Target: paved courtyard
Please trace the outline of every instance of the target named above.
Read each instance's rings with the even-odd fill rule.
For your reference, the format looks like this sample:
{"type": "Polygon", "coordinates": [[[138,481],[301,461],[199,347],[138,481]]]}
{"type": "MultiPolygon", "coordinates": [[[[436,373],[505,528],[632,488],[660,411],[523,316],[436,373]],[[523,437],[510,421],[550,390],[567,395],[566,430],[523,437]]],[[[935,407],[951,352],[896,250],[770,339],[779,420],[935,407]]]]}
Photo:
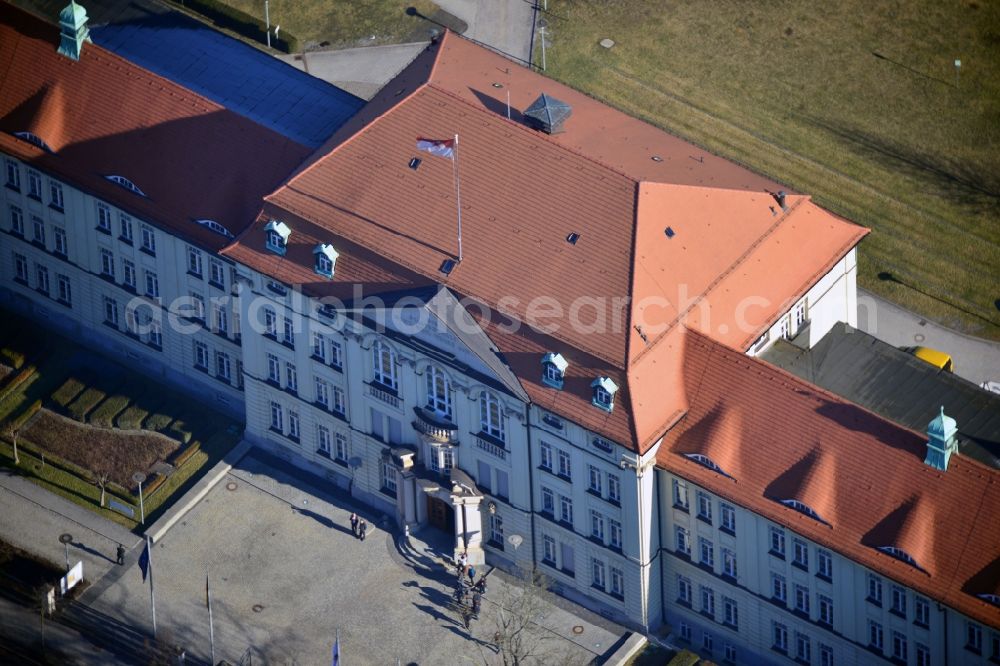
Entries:
{"type": "MultiPolygon", "coordinates": [[[[397,536],[384,530],[380,515],[369,513],[343,495],[329,494],[307,484],[311,482],[275,468],[274,459],[253,454],[246,457],[154,547],[153,558],[158,634],[186,647],[191,655],[209,661],[208,612],[205,605],[205,574],[210,571],[217,659],[237,661],[250,649],[255,661],[281,664],[328,664],[334,637],[339,629],[344,662],[357,664],[451,664],[500,662],[492,647],[494,601],[502,597],[509,578],[497,572],[490,575],[490,587],[481,617],[467,632],[450,601],[453,577],[439,561],[436,549],[422,542],[421,535],[444,546],[448,538],[431,529],[412,539],[410,547],[397,546],[397,536]],[[347,518],[354,509],[373,526],[364,542],[352,537],[347,518]]],[[[544,610],[536,617],[539,634],[546,636],[546,663],[585,664],[606,653],[626,631],[596,615],[548,595],[544,610]]],[[[137,566],[115,570],[96,585],[89,603],[102,612],[140,626],[150,626],[150,598],[137,566]]]]}

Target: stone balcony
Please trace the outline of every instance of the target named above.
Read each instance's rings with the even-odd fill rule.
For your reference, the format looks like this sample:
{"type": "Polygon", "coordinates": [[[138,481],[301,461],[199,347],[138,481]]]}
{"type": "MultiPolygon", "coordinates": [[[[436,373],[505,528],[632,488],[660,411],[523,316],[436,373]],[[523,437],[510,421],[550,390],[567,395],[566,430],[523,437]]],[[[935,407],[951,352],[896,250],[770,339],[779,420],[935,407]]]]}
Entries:
{"type": "Polygon", "coordinates": [[[414,412],[417,418],[412,423],[414,429],[432,441],[442,443],[457,443],[457,426],[425,408],[415,407],[414,412]]]}

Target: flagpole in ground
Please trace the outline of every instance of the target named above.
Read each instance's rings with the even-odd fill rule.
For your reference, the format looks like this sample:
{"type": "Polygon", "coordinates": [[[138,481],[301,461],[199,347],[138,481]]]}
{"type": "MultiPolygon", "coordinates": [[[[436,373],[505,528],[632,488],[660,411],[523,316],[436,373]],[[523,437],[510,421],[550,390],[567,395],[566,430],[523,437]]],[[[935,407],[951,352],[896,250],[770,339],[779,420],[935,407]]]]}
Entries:
{"type": "Polygon", "coordinates": [[[216,664],[214,637],[214,629],[209,582],[209,574],[206,570],[206,602],[208,611],[210,630],[211,655],[212,665],[216,664]]]}
{"type": "Polygon", "coordinates": [[[151,612],[154,640],[157,635],[157,630],[155,608],[155,599],[153,575],[153,566],[152,549],[150,545],[150,539],[148,535],[146,535],[146,549],[148,560],[150,586],[151,612]]]}
{"type": "Polygon", "coordinates": [[[454,136],[453,170],[455,183],[457,208],[458,238],[458,262],[460,263],[463,257],[462,244],[462,220],[459,171],[458,164],[458,152],[459,136],[456,132],[454,136]]]}

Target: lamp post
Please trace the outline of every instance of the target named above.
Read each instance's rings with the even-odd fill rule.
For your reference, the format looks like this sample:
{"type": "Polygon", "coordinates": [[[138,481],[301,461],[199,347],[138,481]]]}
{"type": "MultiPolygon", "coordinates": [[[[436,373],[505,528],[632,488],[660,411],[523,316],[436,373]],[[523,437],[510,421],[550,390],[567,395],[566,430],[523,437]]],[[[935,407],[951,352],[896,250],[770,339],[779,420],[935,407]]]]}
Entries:
{"type": "Polygon", "coordinates": [[[140,507],[140,523],[144,525],[144,505],[142,489],[142,484],[147,477],[141,472],[136,472],[132,477],[133,481],[138,484],[140,507]]]}
{"type": "Polygon", "coordinates": [[[69,533],[64,533],[59,536],[59,541],[64,544],[65,554],[65,563],[66,571],[68,572],[70,568],[69,566],[68,547],[69,543],[73,542],[73,536],[69,533]]]}

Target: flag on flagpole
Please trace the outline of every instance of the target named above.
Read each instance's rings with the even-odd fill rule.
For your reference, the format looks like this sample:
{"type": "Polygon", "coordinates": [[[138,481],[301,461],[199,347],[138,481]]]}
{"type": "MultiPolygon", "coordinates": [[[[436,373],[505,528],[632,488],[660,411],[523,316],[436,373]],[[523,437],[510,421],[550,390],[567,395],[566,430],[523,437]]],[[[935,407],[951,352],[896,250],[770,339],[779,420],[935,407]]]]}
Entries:
{"type": "Polygon", "coordinates": [[[454,158],[455,139],[432,139],[417,137],[417,149],[423,151],[428,152],[434,155],[450,159],[454,158]]]}
{"type": "Polygon", "coordinates": [[[339,637],[339,630],[337,631],[337,637],[333,646],[332,655],[332,666],[341,666],[340,652],[339,637]]]}
{"type": "Polygon", "coordinates": [[[150,557],[148,540],[143,551],[138,560],[138,564],[141,570],[143,583],[145,583],[149,571],[150,557]]]}

